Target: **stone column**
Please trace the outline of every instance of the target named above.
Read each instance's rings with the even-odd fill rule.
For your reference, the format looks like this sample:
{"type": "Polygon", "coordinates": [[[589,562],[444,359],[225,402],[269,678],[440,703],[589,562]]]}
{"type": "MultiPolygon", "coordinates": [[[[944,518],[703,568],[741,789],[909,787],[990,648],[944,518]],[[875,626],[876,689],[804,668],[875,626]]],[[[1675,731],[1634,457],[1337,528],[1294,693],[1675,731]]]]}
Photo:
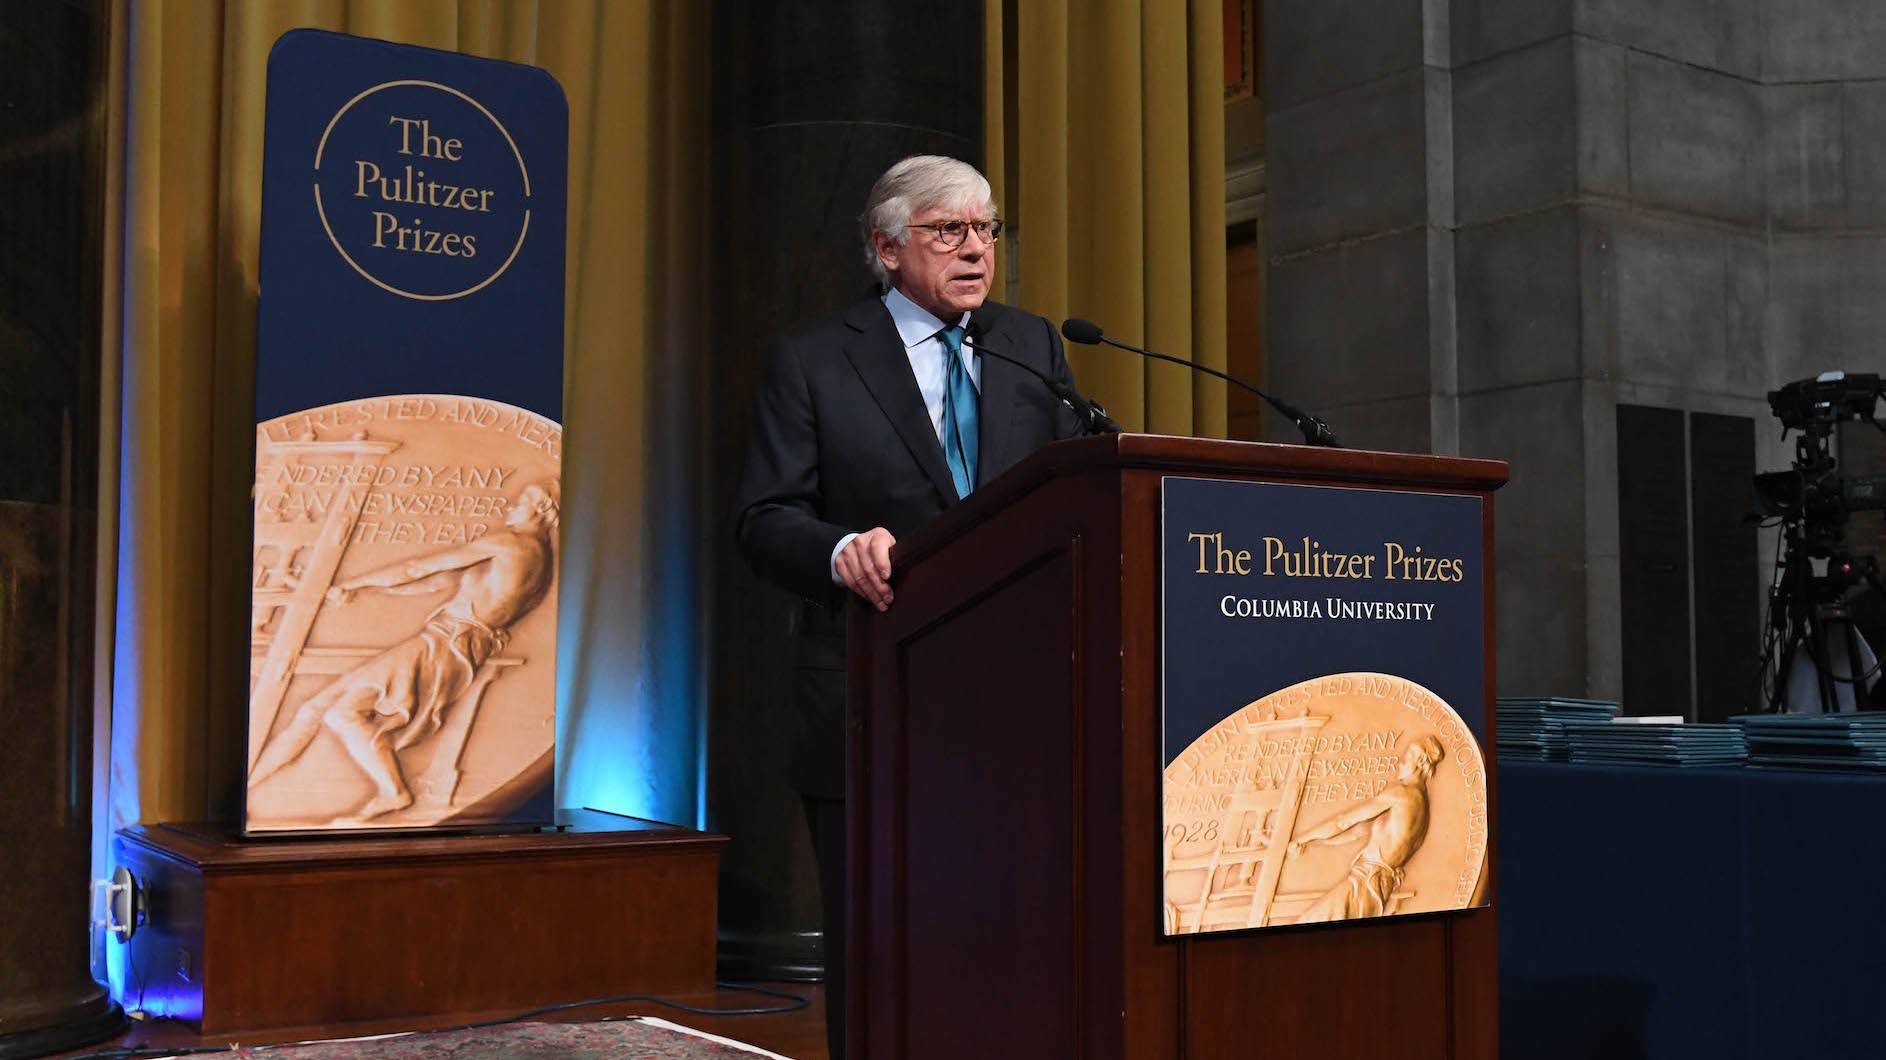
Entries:
{"type": "MultiPolygon", "coordinates": [[[[1444,0],[1400,0],[1390,3],[1266,0],[1263,6],[1264,92],[1269,208],[1265,232],[1270,265],[1266,323],[1270,387],[1286,399],[1322,414],[1349,446],[1447,453],[1456,449],[1453,224],[1452,86],[1444,0]]],[[[1288,423],[1274,420],[1269,434],[1277,440],[1301,440],[1288,423]]]]}
{"type": "Polygon", "coordinates": [[[1618,0],[1399,0],[1395,4],[1266,0],[1265,27],[1271,192],[1270,382],[1280,393],[1320,410],[1353,443],[1507,459],[1513,481],[1498,494],[1500,690],[1624,697],[1636,713],[1726,713],[1749,707],[1762,573],[1734,514],[1746,501],[1748,469],[1785,467],[1791,455],[1764,400],[1767,389],[1829,369],[1876,370],[1886,271],[1886,169],[1877,164],[1886,123],[1886,9],[1865,0],[1734,0],[1649,4],[1618,0]]]}
{"type": "Polygon", "coordinates": [[[0,1055],[25,1056],[70,1049],[114,1034],[125,1020],[90,970],[93,629],[99,390],[99,309],[102,248],[104,50],[109,4],[28,4],[0,21],[0,202],[0,347],[0,633],[0,864],[0,1055]]]}
{"type": "Polygon", "coordinates": [[[783,783],[788,726],[785,699],[798,601],[754,578],[735,553],[730,525],[751,399],[766,339],[781,330],[836,311],[865,294],[871,282],[855,222],[873,180],[896,159],[912,153],[942,153],[981,165],[982,28],[980,4],[905,5],[852,0],[760,5],[722,0],[714,8],[715,97],[713,101],[713,406],[725,419],[710,459],[710,496],[716,498],[714,630],[710,680],[709,826],[734,838],[723,859],[721,907],[722,973],[739,977],[811,977],[819,975],[817,880],[798,796],[783,783]]]}

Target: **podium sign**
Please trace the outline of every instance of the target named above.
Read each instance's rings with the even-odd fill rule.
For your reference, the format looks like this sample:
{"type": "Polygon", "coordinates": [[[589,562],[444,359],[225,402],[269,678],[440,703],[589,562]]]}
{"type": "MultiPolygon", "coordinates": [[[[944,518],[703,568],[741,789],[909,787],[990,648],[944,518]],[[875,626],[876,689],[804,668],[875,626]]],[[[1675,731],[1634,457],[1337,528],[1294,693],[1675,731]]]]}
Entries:
{"type": "Polygon", "coordinates": [[[552,819],[558,522],[560,482],[567,105],[554,79],[536,68],[310,30],[286,33],[270,55],[266,114],[258,328],[248,767],[245,832],[548,823],[552,819]]]}
{"type": "Polygon", "coordinates": [[[1483,904],[1488,834],[1486,779],[1479,724],[1486,708],[1481,497],[1166,476],[1162,484],[1163,931],[1180,935],[1449,910],[1483,904]]]}

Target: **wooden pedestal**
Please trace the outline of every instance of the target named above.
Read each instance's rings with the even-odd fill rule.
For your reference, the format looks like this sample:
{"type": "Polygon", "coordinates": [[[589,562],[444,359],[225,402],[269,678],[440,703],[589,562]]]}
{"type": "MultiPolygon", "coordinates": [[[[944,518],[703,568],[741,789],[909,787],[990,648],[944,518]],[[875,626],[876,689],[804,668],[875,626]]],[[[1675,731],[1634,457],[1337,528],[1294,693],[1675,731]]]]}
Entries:
{"type": "Polygon", "coordinates": [[[220,826],[161,824],[125,828],[115,839],[117,862],[131,868],[147,891],[148,921],[131,942],[125,1004],[192,1022],[205,1036],[406,1020],[418,1026],[449,1016],[520,1011],[549,1004],[630,993],[685,994],[713,989],[718,859],[725,837],[591,811],[568,811],[565,831],[493,835],[241,839],[220,826]]]}

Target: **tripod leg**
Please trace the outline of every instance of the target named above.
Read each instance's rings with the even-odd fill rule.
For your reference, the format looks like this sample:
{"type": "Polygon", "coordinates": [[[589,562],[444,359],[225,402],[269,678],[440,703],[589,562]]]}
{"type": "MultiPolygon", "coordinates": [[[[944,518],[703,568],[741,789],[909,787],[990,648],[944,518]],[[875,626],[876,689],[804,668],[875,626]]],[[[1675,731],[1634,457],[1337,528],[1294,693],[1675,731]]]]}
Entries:
{"type": "Polygon", "coordinates": [[[1772,675],[1772,682],[1768,691],[1768,710],[1773,713],[1791,713],[1791,678],[1793,662],[1801,645],[1802,635],[1798,630],[1789,632],[1778,653],[1772,675]]]}
{"type": "Polygon", "coordinates": [[[1833,696],[1833,682],[1829,677],[1831,662],[1828,649],[1828,629],[1820,620],[1820,612],[1810,609],[1801,622],[1801,647],[1807,650],[1807,661],[1814,671],[1814,690],[1821,713],[1831,713],[1835,707],[1833,696]]]}
{"type": "MultiPolygon", "coordinates": [[[[1862,669],[1861,673],[1871,675],[1863,679],[1856,690],[1857,710],[1886,710],[1886,672],[1882,672],[1879,655],[1886,650],[1886,640],[1877,645],[1867,643],[1863,633],[1861,639],[1874,656],[1873,665],[1862,669]]],[[[1886,600],[1886,582],[1882,582],[1877,558],[1869,556],[1863,558],[1859,565],[1862,576],[1876,600],[1886,600]]],[[[1855,618],[1854,627],[1859,630],[1863,624],[1855,618]]]]}
{"type": "Polygon", "coordinates": [[[1839,708],[1837,690],[1832,675],[1832,665],[1825,621],[1816,613],[1810,615],[1809,638],[1820,696],[1821,713],[1837,712],[1839,708]]]}

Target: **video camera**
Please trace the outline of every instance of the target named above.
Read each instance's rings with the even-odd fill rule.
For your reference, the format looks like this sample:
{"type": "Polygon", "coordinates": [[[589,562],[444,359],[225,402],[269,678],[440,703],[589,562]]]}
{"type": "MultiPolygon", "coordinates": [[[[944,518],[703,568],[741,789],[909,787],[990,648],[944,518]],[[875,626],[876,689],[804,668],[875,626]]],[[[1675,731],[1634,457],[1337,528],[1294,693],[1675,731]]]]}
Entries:
{"type": "Polygon", "coordinates": [[[1848,607],[1849,593],[1862,582],[1886,596],[1876,556],[1855,554],[1846,544],[1845,527],[1854,511],[1886,510],[1886,475],[1842,477],[1831,440],[1837,425],[1846,421],[1869,422],[1886,431],[1877,411],[1885,390],[1878,375],[1830,372],[1786,385],[1768,393],[1769,406],[1786,430],[1801,431],[1791,468],[1754,476],[1757,510],[1752,519],[1778,521],[1781,549],[1769,598],[1768,629],[1762,655],[1763,683],[1768,710],[1850,710],[1863,698],[1878,669],[1848,607]]]}
{"type": "Polygon", "coordinates": [[[1754,479],[1758,515],[1764,517],[1805,518],[1812,522],[1838,522],[1845,513],[1886,509],[1886,475],[1841,477],[1828,443],[1836,425],[1846,420],[1871,422],[1885,430],[1878,417],[1878,404],[1886,390],[1877,374],[1850,374],[1838,371],[1790,383],[1767,394],[1770,407],[1785,429],[1802,430],[1794,463],[1788,470],[1758,474],[1754,479]]]}
{"type": "Polygon", "coordinates": [[[1826,429],[1843,420],[1876,421],[1876,406],[1882,392],[1881,380],[1877,374],[1850,374],[1834,370],[1811,379],[1799,380],[1767,393],[1770,408],[1786,429],[1826,429]]]}

